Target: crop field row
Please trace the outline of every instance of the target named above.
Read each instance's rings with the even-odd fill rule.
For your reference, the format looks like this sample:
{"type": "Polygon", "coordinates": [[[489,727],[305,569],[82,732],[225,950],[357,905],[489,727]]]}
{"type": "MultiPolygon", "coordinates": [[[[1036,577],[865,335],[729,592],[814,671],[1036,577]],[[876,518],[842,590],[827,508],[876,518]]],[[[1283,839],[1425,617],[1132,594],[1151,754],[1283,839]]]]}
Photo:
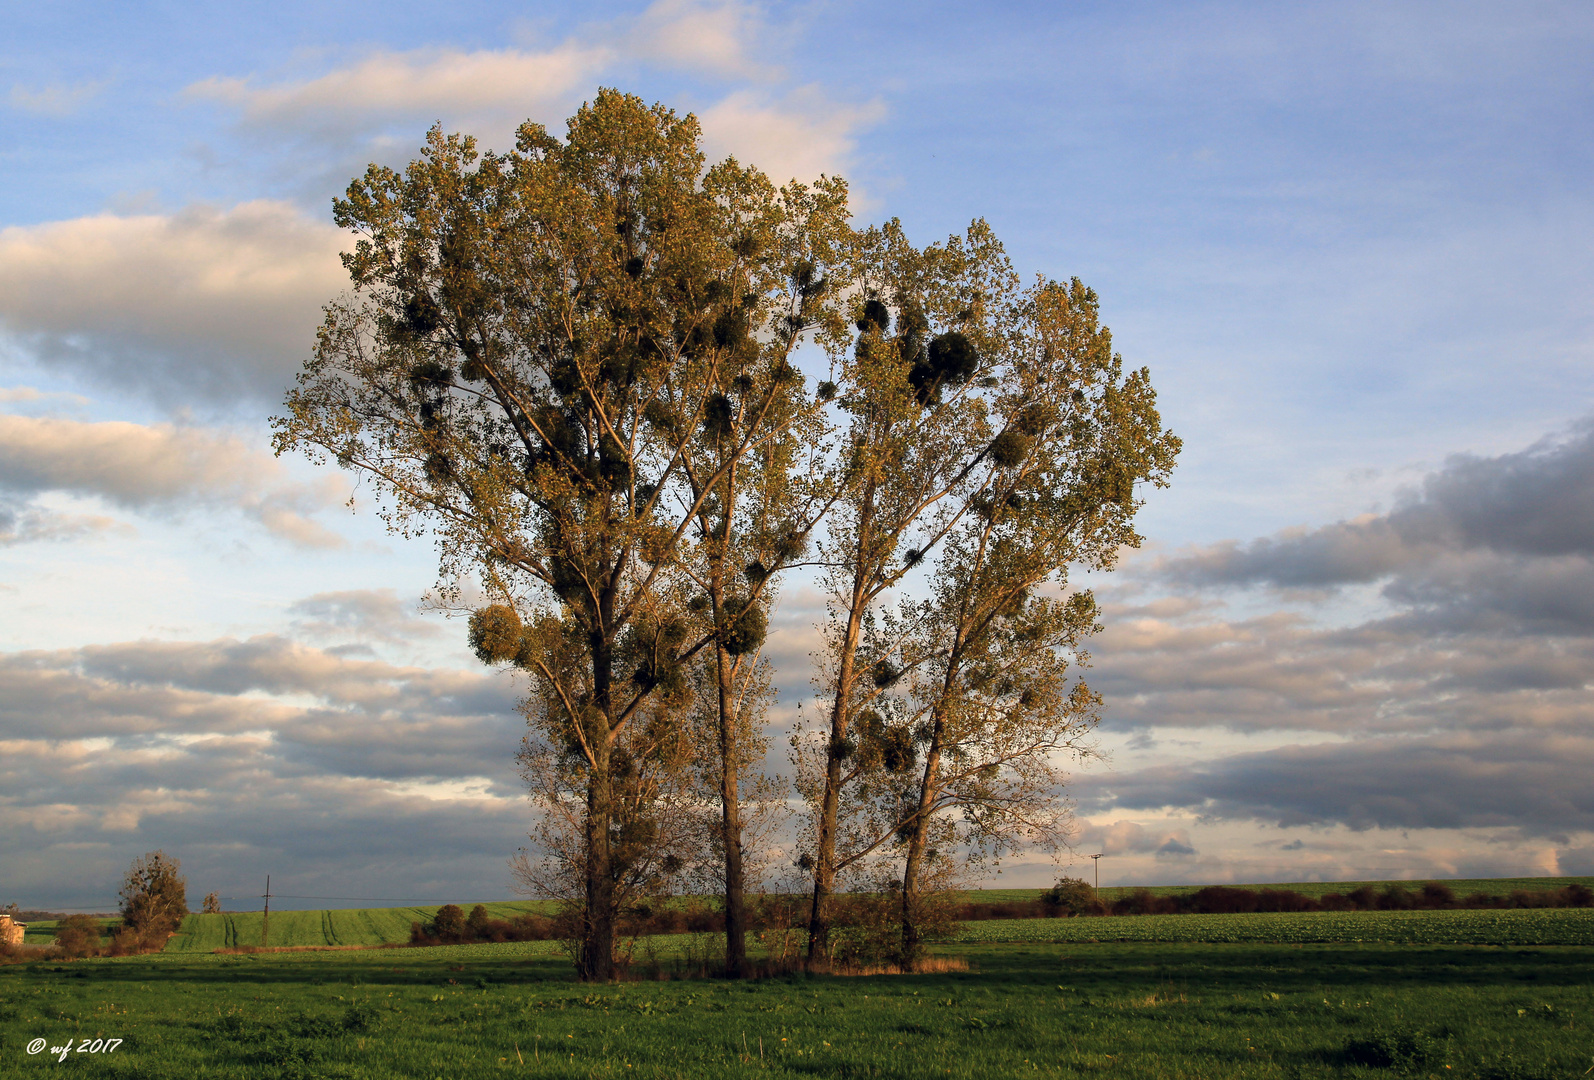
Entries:
{"type": "MultiPolygon", "coordinates": [[[[437,906],[417,907],[272,911],[266,940],[262,940],[263,913],[191,914],[185,918],[180,929],[165,948],[167,953],[206,953],[222,948],[266,945],[270,947],[317,946],[374,946],[409,942],[412,922],[428,922],[436,914],[437,906]]],[[[544,904],[535,901],[485,903],[491,917],[501,919],[544,909],[544,904]]]]}

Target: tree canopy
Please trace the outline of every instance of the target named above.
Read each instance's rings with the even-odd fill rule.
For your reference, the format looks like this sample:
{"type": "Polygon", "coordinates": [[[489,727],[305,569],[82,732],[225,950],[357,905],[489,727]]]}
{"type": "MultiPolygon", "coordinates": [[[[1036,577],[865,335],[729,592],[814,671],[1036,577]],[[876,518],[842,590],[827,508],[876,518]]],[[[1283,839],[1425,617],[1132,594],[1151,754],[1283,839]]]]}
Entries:
{"type": "Polygon", "coordinates": [[[394,532],[435,537],[444,601],[464,606],[475,582],[468,641],[484,663],[514,665],[530,678],[525,775],[544,814],[539,882],[574,901],[583,978],[614,978],[617,913],[709,849],[720,863],[730,939],[741,942],[745,783],[753,783],[770,675],[761,656],[772,606],[788,571],[818,572],[833,601],[821,664],[829,721],[804,789],[816,808],[806,834],[814,880],[813,939],[823,951],[826,900],[838,873],[857,860],[904,860],[910,894],[939,814],[955,809],[968,825],[947,835],[965,847],[1043,827],[1059,778],[1048,754],[1077,744],[1100,700],[1064,670],[1082,664],[1097,613],[1088,593],[1065,592],[1070,562],[1108,569],[1119,546],[1135,543],[1136,485],[1165,483],[1179,444],[1161,428],[1147,374],[1124,371],[1084,286],[1041,281],[1025,289],[983,221],[943,243],[916,249],[898,224],[855,230],[841,179],[779,186],[733,159],[708,164],[696,120],[607,89],[572,117],[563,140],[528,122],[505,154],[433,128],[420,157],[402,172],[373,165],[335,204],[335,220],[359,237],[345,261],[353,289],[327,307],[316,347],[276,424],[275,444],[370,477],[394,532]],[[800,369],[805,347],[829,369],[813,386],[800,369]],[[715,803],[717,824],[689,828],[715,803]]]}

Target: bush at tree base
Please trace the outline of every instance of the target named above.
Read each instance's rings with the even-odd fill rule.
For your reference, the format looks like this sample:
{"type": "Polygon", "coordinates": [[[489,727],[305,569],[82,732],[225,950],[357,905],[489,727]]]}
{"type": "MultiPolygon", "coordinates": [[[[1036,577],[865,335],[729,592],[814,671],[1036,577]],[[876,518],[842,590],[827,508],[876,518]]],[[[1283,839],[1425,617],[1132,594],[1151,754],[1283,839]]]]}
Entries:
{"type": "Polygon", "coordinates": [[[59,921],[54,934],[54,944],[63,958],[77,958],[98,955],[104,944],[101,922],[87,915],[74,913],[59,921]]]}

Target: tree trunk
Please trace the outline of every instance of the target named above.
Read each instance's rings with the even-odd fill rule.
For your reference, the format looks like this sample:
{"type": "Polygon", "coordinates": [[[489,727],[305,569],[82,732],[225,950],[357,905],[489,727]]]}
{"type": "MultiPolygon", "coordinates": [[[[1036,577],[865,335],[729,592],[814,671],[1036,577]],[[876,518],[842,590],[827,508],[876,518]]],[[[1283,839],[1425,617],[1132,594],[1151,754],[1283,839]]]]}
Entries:
{"type": "Polygon", "coordinates": [[[829,950],[828,900],[834,889],[836,833],[842,766],[839,750],[847,735],[849,727],[849,704],[857,642],[861,624],[861,605],[855,602],[849,620],[838,669],[837,688],[831,716],[829,744],[826,751],[826,778],[821,803],[815,856],[814,885],[809,926],[808,961],[812,963],[827,958],[829,950]]]}
{"type": "Polygon", "coordinates": [[[922,946],[918,915],[921,894],[920,879],[932,808],[937,791],[943,722],[938,709],[935,718],[916,810],[909,836],[902,888],[902,943],[901,962],[905,971],[916,971],[921,958],[922,946]]]}
{"type": "Polygon", "coordinates": [[[841,782],[842,762],[839,752],[849,730],[851,692],[854,680],[854,670],[863,614],[868,601],[869,557],[874,488],[870,485],[861,501],[854,569],[854,582],[847,625],[838,661],[836,689],[830,721],[830,738],[826,753],[826,775],[816,839],[814,885],[809,926],[808,962],[812,964],[829,956],[828,900],[834,889],[836,832],[841,782]]]}
{"type": "MultiPolygon", "coordinates": [[[[585,836],[586,848],[585,899],[578,976],[582,981],[607,982],[615,979],[615,902],[611,847],[612,799],[611,753],[612,741],[612,651],[608,633],[613,598],[607,589],[600,598],[589,642],[593,662],[594,722],[585,734],[590,746],[593,768],[589,785],[585,836]]],[[[587,720],[576,716],[572,721],[579,726],[587,720]]]]}
{"type": "Polygon", "coordinates": [[[615,978],[614,950],[615,936],[614,899],[610,845],[610,829],[612,809],[608,746],[607,739],[595,739],[593,749],[597,764],[589,781],[585,840],[586,844],[585,905],[582,922],[582,940],[578,965],[578,977],[583,981],[606,982],[615,978]]]}
{"type": "Polygon", "coordinates": [[[717,656],[720,758],[721,762],[722,841],[724,852],[724,887],[726,946],[726,975],[739,979],[746,971],[746,920],[741,818],[738,786],[739,750],[737,743],[734,684],[734,662],[723,649],[716,647],[717,656]]]}

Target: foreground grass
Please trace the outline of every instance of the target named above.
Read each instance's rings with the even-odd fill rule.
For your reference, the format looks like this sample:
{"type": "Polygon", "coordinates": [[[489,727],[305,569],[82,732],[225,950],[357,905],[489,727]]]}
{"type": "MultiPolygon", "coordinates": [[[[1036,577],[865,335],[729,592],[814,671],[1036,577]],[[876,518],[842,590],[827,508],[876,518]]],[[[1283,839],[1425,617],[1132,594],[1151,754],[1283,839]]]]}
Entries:
{"type": "Polygon", "coordinates": [[[212,956],[177,954],[0,969],[0,1076],[30,1076],[67,1066],[80,1075],[115,1077],[599,1077],[1041,1077],[1385,1077],[1402,1075],[1511,1080],[1578,1076],[1594,1064],[1594,947],[1117,943],[948,946],[973,964],[969,972],[919,976],[790,978],[739,984],[711,981],[644,982],[595,987],[570,982],[568,962],[544,942],[426,949],[212,956]],[[68,1064],[25,1052],[29,1039],[44,1037],[51,1046],[94,1035],[126,1040],[112,1055],[73,1054],[68,1064]]]}

